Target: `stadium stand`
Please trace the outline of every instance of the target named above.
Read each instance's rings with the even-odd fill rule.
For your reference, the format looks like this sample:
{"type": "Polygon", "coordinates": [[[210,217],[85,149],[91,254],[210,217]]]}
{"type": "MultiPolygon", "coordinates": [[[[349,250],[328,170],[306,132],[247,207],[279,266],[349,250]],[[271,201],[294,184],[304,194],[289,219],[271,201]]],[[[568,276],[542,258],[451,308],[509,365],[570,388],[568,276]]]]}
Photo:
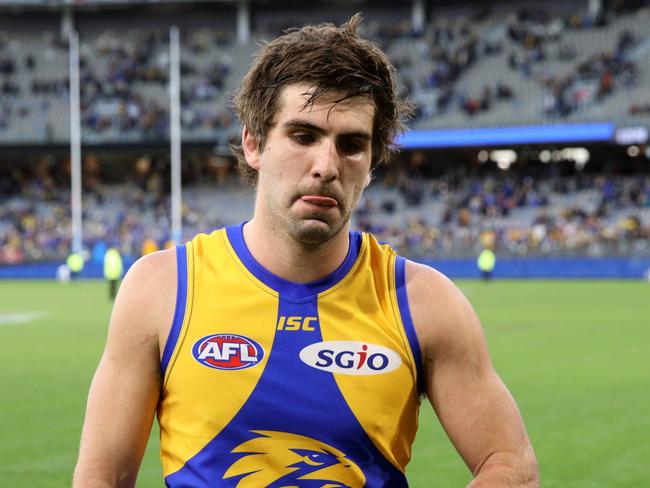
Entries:
{"type": "MultiPolygon", "coordinates": [[[[418,258],[434,257],[441,258],[477,256],[486,238],[492,240],[500,256],[647,256],[650,252],[650,176],[601,175],[597,174],[553,175],[552,169],[533,178],[525,173],[494,171],[485,175],[467,174],[463,168],[452,169],[433,179],[397,167],[396,171],[383,173],[366,192],[355,218],[355,227],[371,231],[407,255],[418,258]]],[[[138,257],[146,239],[153,239],[160,248],[170,237],[167,167],[151,168],[147,159],[139,158],[134,167],[148,166],[125,184],[87,183],[84,195],[84,235],[87,248],[119,244],[124,254],[138,257]]],[[[0,215],[0,263],[61,259],[69,252],[70,240],[69,193],[64,184],[65,176],[48,171],[43,160],[28,171],[12,171],[7,188],[21,188],[18,192],[4,191],[0,215]]],[[[205,176],[187,175],[188,179],[203,181],[184,188],[183,228],[185,238],[244,220],[252,214],[253,190],[231,174],[220,186],[216,181],[205,182],[205,176]]]]}
{"type": "MultiPolygon", "coordinates": [[[[443,6],[432,12],[432,20],[419,33],[410,25],[407,8],[369,9],[367,34],[384,47],[399,70],[401,84],[418,106],[418,117],[410,124],[413,129],[518,125],[523,124],[612,120],[628,124],[650,123],[650,61],[649,6],[619,13],[611,11],[596,20],[585,13],[582,2],[553,2],[530,7],[496,3],[489,8],[443,6]]],[[[77,19],[81,40],[82,98],[84,142],[97,143],[161,140],[167,138],[169,104],[167,94],[168,28],[175,23],[181,27],[183,85],[182,89],[184,141],[220,140],[224,143],[237,132],[235,120],[228,108],[228,94],[236,87],[258,43],[288,26],[324,19],[343,20],[346,15],[332,9],[312,9],[308,11],[260,9],[256,16],[256,29],[251,40],[242,44],[235,41],[235,13],[231,6],[181,16],[148,13],[146,23],[125,17],[123,13],[80,14],[77,19]]],[[[0,142],[62,142],[68,139],[69,127],[59,123],[67,113],[67,48],[55,16],[47,15],[34,24],[32,17],[18,16],[0,24],[0,70],[3,74],[2,92],[13,96],[4,98],[0,118],[0,142]]]]}
{"type": "MultiPolygon", "coordinates": [[[[141,145],[143,155],[153,146],[165,148],[169,137],[168,28],[175,23],[181,30],[181,86],[183,142],[203,149],[184,153],[183,237],[243,220],[251,214],[252,192],[231,173],[232,160],[221,156],[229,140],[240,132],[227,103],[259,43],[290,26],[327,19],[340,22],[353,12],[322,3],[309,10],[261,4],[254,11],[253,34],[248,42],[237,41],[237,13],[232,3],[197,4],[180,16],[168,9],[139,9],[137,15],[125,15],[125,10],[79,10],[74,18],[81,40],[82,139],[84,144],[84,242],[87,249],[119,243],[124,254],[138,257],[146,240],[160,247],[170,239],[168,162],[166,156],[124,156],[120,167],[93,158],[93,148],[141,145]]],[[[366,34],[385,48],[398,70],[400,87],[416,103],[417,115],[409,124],[410,129],[433,129],[608,121],[621,125],[650,126],[650,7],[647,2],[632,2],[633,8],[610,9],[595,17],[587,13],[584,2],[550,1],[540,6],[538,2],[493,2],[488,5],[436,3],[422,29],[414,28],[407,7],[371,6],[364,10],[366,34]]],[[[558,174],[551,167],[541,172],[496,170],[479,174],[463,163],[432,176],[406,164],[378,174],[355,217],[355,226],[372,231],[412,258],[475,257],[485,240],[493,240],[500,256],[650,256],[650,178],[646,170],[558,174]]],[[[44,155],[49,147],[63,147],[69,142],[68,49],[60,14],[50,10],[31,14],[9,10],[0,22],[0,145],[42,149],[33,161],[16,164],[7,158],[0,167],[0,264],[61,260],[70,252],[69,163],[65,156],[44,155]]]]}

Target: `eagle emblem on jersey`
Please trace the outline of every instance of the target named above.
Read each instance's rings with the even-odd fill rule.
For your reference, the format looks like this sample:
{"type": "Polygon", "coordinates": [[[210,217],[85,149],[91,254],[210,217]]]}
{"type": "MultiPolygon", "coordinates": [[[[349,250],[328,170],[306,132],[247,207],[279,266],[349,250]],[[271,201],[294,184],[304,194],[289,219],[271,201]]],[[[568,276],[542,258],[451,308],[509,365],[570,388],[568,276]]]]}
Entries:
{"type": "Polygon", "coordinates": [[[236,487],[241,488],[362,488],[365,484],[365,477],[360,468],[340,451],[316,439],[285,432],[259,430],[251,432],[259,436],[237,446],[232,452],[246,454],[230,466],[222,478],[237,482],[236,487]]]}

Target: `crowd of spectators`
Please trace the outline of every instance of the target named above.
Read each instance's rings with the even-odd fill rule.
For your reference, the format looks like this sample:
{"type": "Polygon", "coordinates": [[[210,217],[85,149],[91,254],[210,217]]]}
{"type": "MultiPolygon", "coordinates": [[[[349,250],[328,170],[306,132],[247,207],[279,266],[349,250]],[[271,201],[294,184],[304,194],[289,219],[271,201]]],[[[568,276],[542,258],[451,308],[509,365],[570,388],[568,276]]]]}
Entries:
{"type": "Polygon", "coordinates": [[[588,103],[600,102],[617,90],[629,88],[636,85],[638,81],[636,64],[628,58],[627,54],[636,41],[630,32],[623,32],[620,37],[617,50],[613,53],[607,52],[601,52],[594,55],[577,65],[574,72],[565,77],[560,78],[546,74],[539,74],[538,79],[547,90],[548,94],[544,103],[544,109],[546,114],[566,116],[588,103]]]}
{"type": "MultiPolygon", "coordinates": [[[[532,113],[541,120],[553,120],[566,117],[586,108],[600,106],[611,94],[638,86],[643,81],[639,76],[638,63],[644,60],[630,55],[646,36],[617,26],[618,16],[637,11],[644,6],[638,2],[622,8],[618,5],[593,13],[578,11],[567,13],[552,12],[552,6],[525,7],[502,18],[485,9],[472,15],[451,17],[444,22],[428,26],[422,31],[415,31],[406,23],[398,23],[399,28],[372,30],[372,35],[389,53],[399,73],[402,87],[416,103],[416,115],[411,123],[415,128],[432,120],[443,121],[459,112],[470,118],[490,111],[501,102],[516,101],[519,107],[530,106],[532,113]],[[510,69],[522,75],[523,85],[515,87],[509,80],[506,72],[492,72],[481,86],[476,83],[461,83],[473,68],[492,64],[498,67],[503,58],[510,69]],[[605,49],[588,55],[579,50],[566,33],[579,35],[590,30],[598,31],[603,38],[619,37],[605,49]],[[391,49],[392,44],[411,43],[413,49],[391,49]],[[564,62],[565,68],[559,71],[549,63],[555,60],[564,62]],[[496,35],[499,25],[504,25],[506,36],[496,35]],[[430,67],[424,76],[421,71],[430,67]]],[[[632,115],[645,115],[644,106],[634,105],[626,113],[632,115]]],[[[517,114],[528,110],[513,110],[504,124],[517,123],[517,114]]]]}
{"type": "Polygon", "coordinates": [[[391,243],[408,256],[422,258],[475,256],[488,241],[498,254],[508,256],[617,256],[650,254],[650,176],[592,175],[530,177],[499,173],[481,178],[451,173],[439,178],[429,179],[415,178],[402,174],[396,181],[402,205],[392,197],[381,196],[365,199],[358,213],[358,225],[391,243]],[[400,218],[390,218],[401,205],[400,218]]]}
{"type": "MultiPolygon", "coordinates": [[[[81,60],[81,96],[84,127],[97,135],[111,129],[120,135],[129,134],[141,134],[147,139],[163,139],[167,137],[169,126],[169,105],[164,93],[168,84],[169,72],[168,35],[161,30],[136,32],[125,41],[117,32],[105,32],[87,45],[81,60]]],[[[182,38],[182,46],[190,56],[185,56],[181,65],[181,80],[182,127],[189,130],[201,127],[212,129],[230,127],[234,121],[229,110],[218,110],[216,106],[217,97],[223,92],[226,78],[230,72],[232,63],[227,48],[231,41],[227,32],[202,29],[188,34],[182,38]],[[220,60],[211,62],[206,68],[195,61],[199,56],[209,57],[209,50],[222,49],[220,60]]]]}
{"type": "MultiPolygon", "coordinates": [[[[414,29],[409,21],[386,23],[368,21],[366,34],[385,48],[398,70],[401,88],[413,98],[417,105],[413,128],[430,120],[461,113],[469,118],[490,111],[499,103],[513,100],[534,107],[540,119],[566,117],[586,107],[602,104],[611,94],[648,82],[639,77],[639,66],[646,58],[629,55],[644,39],[641,34],[616,27],[617,17],[644,6],[637,2],[621,8],[618,2],[594,15],[586,12],[558,13],[545,6],[516,10],[510,15],[500,16],[483,7],[474,14],[451,15],[449,22],[436,22],[437,16],[421,30],[414,29]],[[529,84],[524,92],[508,80],[508,73],[470,89],[461,88],[461,82],[474,67],[493,63],[503,58],[513,71],[522,74],[529,84]],[[618,35],[618,40],[609,49],[589,55],[582,53],[567,37],[567,33],[578,33],[596,28],[606,36],[618,35]],[[548,60],[566,61],[572,69],[559,73],[548,66],[548,60]],[[420,101],[420,94],[435,93],[433,105],[420,101]],[[503,26],[505,34],[495,36],[496,26],[503,26]],[[411,49],[392,49],[405,41],[411,49]]],[[[168,34],[166,29],[120,30],[119,26],[108,26],[105,32],[81,36],[81,97],[83,130],[94,140],[127,138],[133,140],[166,139],[169,131],[169,103],[167,94],[169,59],[168,34]]],[[[233,59],[234,34],[227,30],[199,28],[181,31],[182,73],[182,127],[188,131],[203,130],[203,135],[231,130],[237,122],[227,106],[227,94],[236,84],[234,64],[243,60],[233,59]]],[[[29,117],[36,119],[50,112],[50,100],[66,98],[68,89],[67,65],[61,62],[57,74],[50,69],[43,74],[38,57],[31,51],[35,45],[21,49],[11,49],[18,41],[0,31],[0,95],[0,131],[6,130],[14,119],[29,117]],[[39,104],[23,103],[28,96],[39,97],[39,104]],[[26,84],[15,81],[18,74],[30,81],[26,84]]],[[[68,46],[57,34],[41,35],[42,50],[57,59],[66,59],[68,46]]],[[[621,108],[621,116],[645,116],[648,112],[646,104],[636,103],[621,108]]],[[[516,123],[519,110],[515,110],[504,123],[516,123]]]]}
{"type": "MultiPolygon", "coordinates": [[[[379,239],[392,243],[404,255],[417,258],[473,257],[488,240],[500,256],[589,256],[650,255],[650,176],[595,175],[555,176],[549,174],[533,178],[502,171],[479,177],[452,171],[435,178],[422,177],[417,171],[403,170],[394,175],[378,178],[366,194],[354,218],[355,227],[375,233],[379,239]]],[[[143,157],[136,159],[125,183],[108,183],[101,180],[96,159],[89,157],[85,160],[83,207],[85,245],[90,255],[95,246],[118,245],[124,254],[137,258],[146,246],[160,248],[170,243],[170,212],[168,166],[162,158],[143,157]]],[[[70,218],[69,167],[65,160],[56,166],[46,157],[27,169],[16,168],[4,174],[0,204],[0,264],[62,259],[70,252],[71,230],[70,218]]],[[[215,214],[214,208],[229,209],[225,189],[236,189],[252,201],[252,189],[240,182],[224,158],[208,155],[186,170],[183,212],[184,239],[229,224],[240,218],[227,212],[215,214]],[[208,184],[211,189],[209,201],[196,197],[208,184]]]]}
{"type": "Polygon", "coordinates": [[[66,256],[69,251],[71,233],[69,211],[69,194],[67,200],[64,190],[65,169],[52,175],[48,169],[49,161],[43,157],[28,171],[16,166],[3,166],[0,170],[0,263],[15,263],[53,259],[66,256]]]}
{"type": "MultiPolygon", "coordinates": [[[[170,228],[169,167],[167,161],[161,158],[143,156],[135,160],[132,168],[121,183],[106,182],[102,177],[99,161],[92,153],[83,160],[83,236],[85,249],[91,256],[95,247],[117,246],[126,256],[141,256],[145,247],[159,249],[170,244],[170,228]]],[[[62,260],[70,253],[72,237],[71,222],[70,170],[69,161],[44,156],[32,164],[0,168],[0,264],[17,264],[27,262],[62,260]]],[[[231,165],[224,157],[208,154],[187,165],[182,178],[193,186],[198,179],[220,188],[233,182],[227,175],[231,165]]],[[[197,233],[223,226],[228,222],[213,216],[194,202],[191,187],[183,199],[183,236],[188,239],[197,233]]]]}
{"type": "Polygon", "coordinates": [[[600,103],[609,95],[618,90],[624,90],[638,83],[638,66],[629,54],[640,40],[629,30],[621,31],[615,44],[586,58],[580,56],[575,46],[564,42],[563,33],[571,31],[575,32],[585,29],[606,29],[611,17],[614,21],[616,15],[627,11],[624,9],[617,13],[600,11],[593,15],[586,13],[561,16],[553,16],[541,7],[522,9],[510,18],[508,24],[508,37],[512,42],[508,62],[510,68],[521,73],[541,86],[544,91],[543,107],[544,115],[565,117],[590,104],[600,103]],[[574,62],[571,71],[567,74],[559,76],[556,72],[547,69],[544,63],[553,58],[561,61],[574,62]]]}
{"type": "MultiPolygon", "coordinates": [[[[470,94],[460,93],[455,85],[476,62],[488,60],[490,56],[500,53],[503,47],[501,43],[485,41],[480,43],[478,37],[471,24],[474,19],[470,17],[455,28],[446,25],[434,26],[423,32],[414,33],[404,29],[401,37],[411,39],[419,58],[418,63],[427,62],[431,67],[425,78],[420,80],[410,72],[414,62],[408,57],[398,57],[392,60],[400,73],[402,83],[407,94],[413,94],[417,89],[435,91],[436,95],[435,112],[440,115],[457,108],[470,115],[482,110],[488,110],[491,99],[491,87],[485,86],[480,97],[470,94]]],[[[420,106],[416,110],[415,121],[422,120],[432,116],[427,110],[420,106]]],[[[503,82],[499,82],[499,88],[505,88],[512,95],[512,89],[503,82]]],[[[382,44],[387,44],[388,40],[384,38],[382,44]]]]}
{"type": "MultiPolygon", "coordinates": [[[[474,256],[485,242],[493,242],[498,255],[577,255],[586,256],[650,254],[650,179],[646,176],[517,176],[504,171],[482,178],[451,173],[433,179],[402,172],[397,178],[375,183],[386,188],[369,192],[354,219],[358,226],[393,244],[404,254],[414,257],[474,256]]],[[[540,106],[539,117],[566,117],[591,104],[602,103],[614,93],[647,82],[639,77],[639,64],[648,59],[629,55],[644,41],[638,34],[621,29],[613,48],[586,57],[567,41],[567,34],[598,28],[608,36],[607,23],[615,24],[618,16],[637,10],[644,3],[619,0],[604,14],[552,14],[542,8],[524,9],[500,20],[486,10],[448,24],[438,22],[415,31],[408,21],[389,23],[367,22],[368,35],[388,51],[400,75],[400,87],[408,94],[429,90],[436,94],[433,110],[419,103],[413,127],[430,119],[456,113],[471,117],[490,112],[496,105],[513,100],[540,106]],[[503,58],[512,71],[529,79],[543,99],[525,99],[507,80],[487,79],[473,91],[459,89],[461,82],[474,67],[503,58]],[[569,73],[561,76],[545,68],[550,58],[570,65],[569,73]],[[505,38],[487,36],[477,25],[505,26],[505,38]],[[407,42],[417,58],[392,47],[407,42]],[[421,65],[431,67],[422,75],[421,65]]],[[[81,82],[82,124],[85,135],[115,137],[115,141],[168,138],[169,118],[167,90],[169,59],[167,30],[145,29],[127,32],[115,29],[81,39],[81,82]]],[[[87,250],[117,243],[126,255],[138,256],[145,245],[162,248],[170,239],[168,170],[163,158],[138,158],[127,182],[109,183],[102,178],[97,161],[87,158],[84,164],[84,237],[87,250]]],[[[45,158],[31,165],[0,167],[0,264],[63,259],[70,251],[69,165],[45,158]]],[[[236,121],[226,102],[237,60],[233,58],[233,33],[225,30],[198,29],[182,31],[181,97],[183,129],[215,131],[232,128],[236,121]]],[[[56,35],[42,35],[43,56],[15,47],[18,41],[0,31],[0,135],[17,119],[45,119],[54,101],[68,97],[67,64],[43,74],[41,59],[66,59],[69,46],[56,35]]],[[[231,223],[228,215],[214,216],[194,194],[205,177],[221,184],[239,185],[229,173],[231,165],[225,158],[210,156],[183,176],[187,186],[183,211],[185,237],[231,223]]],[[[619,109],[627,115],[650,116],[650,102],[642,100],[619,109]]]]}
{"type": "MultiPolygon", "coordinates": [[[[167,139],[169,129],[169,100],[168,96],[169,66],[169,42],[167,30],[142,28],[142,30],[125,32],[111,30],[81,39],[80,62],[80,75],[82,130],[94,139],[104,136],[142,140],[167,139]]],[[[40,40],[44,45],[38,46],[15,39],[0,31],[0,123],[0,131],[8,129],[13,120],[26,118],[45,119],[49,113],[51,100],[66,100],[69,93],[69,80],[66,62],[41,70],[33,49],[43,50],[45,58],[67,60],[69,46],[56,35],[46,35],[40,40]],[[27,83],[17,83],[17,79],[27,79],[27,83]]],[[[182,128],[190,130],[198,128],[219,129],[232,127],[235,120],[226,104],[220,110],[216,102],[225,91],[225,83],[233,65],[229,49],[233,35],[228,31],[200,29],[181,35],[181,48],[184,55],[181,65],[181,80],[182,128]]]]}
{"type": "MultiPolygon", "coordinates": [[[[34,120],[34,126],[40,125],[40,121],[46,119],[49,112],[52,100],[68,96],[69,82],[65,66],[60,66],[61,70],[60,75],[42,75],[39,70],[39,64],[33,53],[19,51],[20,42],[5,32],[0,32],[0,131],[9,129],[14,121],[28,119],[34,120]],[[28,78],[28,82],[24,82],[24,77],[28,78]]],[[[43,51],[44,58],[51,57],[56,50],[64,52],[67,57],[67,45],[56,36],[46,35],[42,39],[43,45],[38,47],[43,51]]]]}
{"type": "MultiPolygon", "coordinates": [[[[417,105],[414,126],[432,119],[444,120],[445,116],[460,112],[469,117],[488,112],[501,102],[517,101],[519,107],[529,104],[539,120],[563,118],[586,108],[600,105],[612,94],[640,85],[639,64],[644,59],[630,55],[646,36],[617,27],[618,16],[640,11],[644,4],[623,2],[624,6],[617,4],[596,12],[551,13],[552,7],[526,7],[514,12],[502,21],[487,10],[444,24],[430,26],[420,33],[407,28],[376,33],[381,44],[390,51],[390,45],[397,40],[412,42],[416,60],[401,52],[392,59],[399,72],[405,92],[412,95],[417,105]],[[489,64],[499,65],[501,59],[505,59],[509,68],[523,76],[524,84],[516,88],[507,79],[507,73],[492,73],[479,88],[472,82],[473,89],[462,88],[460,82],[473,67],[489,64]],[[595,29],[604,38],[618,36],[608,48],[589,55],[582,53],[568,38],[567,33],[577,34],[595,29]],[[571,68],[558,71],[548,63],[556,60],[571,68]],[[414,64],[432,66],[424,78],[414,64]],[[505,25],[506,36],[494,35],[496,25],[505,25]],[[431,93],[435,102],[422,101],[428,98],[431,93]]],[[[631,104],[628,115],[646,115],[645,104],[631,104]]],[[[528,111],[517,109],[504,124],[516,123],[517,113],[528,111]]]]}

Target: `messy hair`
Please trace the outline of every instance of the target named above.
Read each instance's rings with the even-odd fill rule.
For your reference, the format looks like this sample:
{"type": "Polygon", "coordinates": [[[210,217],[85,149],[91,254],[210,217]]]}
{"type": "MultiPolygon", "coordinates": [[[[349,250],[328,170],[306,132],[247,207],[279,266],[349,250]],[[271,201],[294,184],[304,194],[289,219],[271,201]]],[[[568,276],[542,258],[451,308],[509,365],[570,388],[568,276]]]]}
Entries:
{"type": "MultiPolygon", "coordinates": [[[[284,87],[305,82],[313,87],[304,106],[311,107],[317,100],[334,92],[342,93],[343,97],[333,102],[337,103],[355,97],[369,97],[374,107],[372,142],[372,168],[387,161],[396,150],[395,138],[405,130],[403,122],[411,113],[411,105],[399,99],[396,88],[395,70],[382,50],[375,44],[357,35],[357,30],[363,18],[358,13],[340,27],[330,23],[326,23],[290,29],[271,42],[263,46],[233,97],[233,107],[240,121],[257,140],[259,151],[263,150],[269,130],[274,126],[279,97],[284,87]]],[[[238,168],[250,183],[256,183],[258,173],[246,163],[241,141],[239,140],[230,146],[238,161],[238,168]]]]}

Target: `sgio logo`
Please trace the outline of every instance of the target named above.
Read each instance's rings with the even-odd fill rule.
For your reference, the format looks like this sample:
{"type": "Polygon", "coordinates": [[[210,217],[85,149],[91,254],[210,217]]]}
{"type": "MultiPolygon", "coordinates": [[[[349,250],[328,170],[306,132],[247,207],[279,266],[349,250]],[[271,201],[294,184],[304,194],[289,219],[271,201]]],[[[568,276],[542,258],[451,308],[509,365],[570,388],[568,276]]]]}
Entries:
{"type": "Polygon", "coordinates": [[[360,341],[327,341],[309,345],[302,349],[299,355],[301,360],[306,364],[317,369],[334,373],[353,375],[371,375],[387,373],[397,369],[402,363],[401,357],[394,351],[385,347],[360,341]]]}

